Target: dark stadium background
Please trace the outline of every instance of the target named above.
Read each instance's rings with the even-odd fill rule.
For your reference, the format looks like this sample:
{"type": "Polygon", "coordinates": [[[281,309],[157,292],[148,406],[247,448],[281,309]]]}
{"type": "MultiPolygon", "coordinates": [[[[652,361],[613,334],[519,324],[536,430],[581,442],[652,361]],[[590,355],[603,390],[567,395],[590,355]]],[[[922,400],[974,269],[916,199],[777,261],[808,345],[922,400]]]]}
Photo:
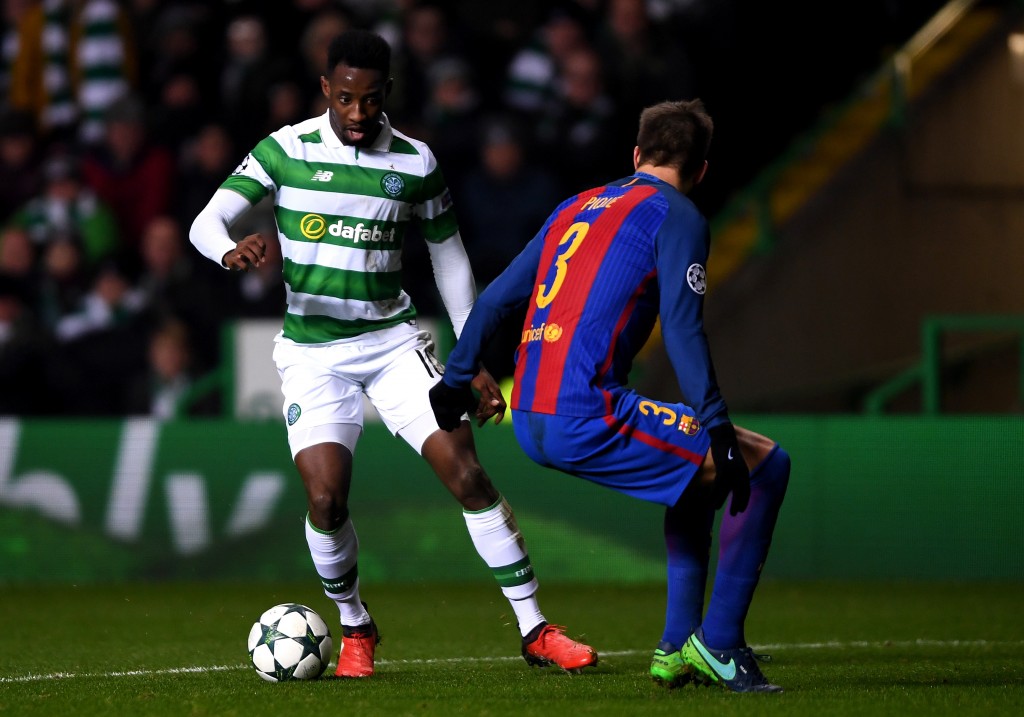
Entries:
{"type": "MultiPolygon", "coordinates": [[[[289,82],[299,98],[287,119],[297,121],[318,112],[318,71],[305,59],[312,28],[336,26],[321,19],[335,13],[343,25],[375,28],[394,39],[395,94],[387,106],[395,126],[431,144],[453,189],[465,241],[479,282],[488,283],[526,241],[552,206],[572,192],[628,173],[639,111],[643,104],[683,96],[702,96],[716,121],[710,174],[692,196],[711,219],[833,105],[843,100],[943,5],[937,0],[872,0],[834,3],[737,0],[600,0],[445,2],[295,0],[283,2],[167,0],[126,0],[118,4],[135,51],[123,70],[133,78],[134,102],[116,103],[96,117],[102,127],[142,122],[148,131],[147,145],[163,152],[144,171],[112,165],[105,140],[85,140],[76,126],[38,130],[36,155],[27,167],[6,168],[2,177],[4,222],[10,222],[48,177],[79,171],[112,211],[120,234],[114,248],[83,268],[72,287],[83,296],[103,271],[123,275],[127,289],[152,287],[140,248],[147,223],[157,213],[171,214],[190,276],[155,299],[68,341],[56,327],[62,317],[79,311],[73,292],[25,276],[28,311],[41,315],[42,333],[0,371],[0,411],[23,415],[118,415],[147,413],[150,332],[168,317],[184,319],[193,380],[212,374],[222,362],[220,328],[237,318],[280,317],[282,293],[262,286],[253,300],[252,277],[224,277],[184,240],[192,220],[219,182],[257,141],[281,125],[269,115],[270,93],[289,82]],[[605,101],[599,120],[589,106],[576,110],[556,91],[541,113],[510,106],[505,94],[512,59],[536,42],[538,30],[556,14],[573,18],[603,65],[605,101]],[[478,204],[467,188],[494,117],[516,121],[530,171],[548,173],[549,184],[523,179],[532,197],[497,223],[492,219],[503,207],[478,204]],[[422,60],[407,48],[406,25],[424,8],[439,8],[446,42],[438,55],[459,59],[478,104],[461,115],[432,102],[422,60]],[[649,24],[636,42],[636,66],[628,66],[610,24],[616,8],[645,8],[649,24]],[[227,129],[228,159],[205,175],[195,170],[202,132],[211,122],[227,129]],[[267,50],[255,61],[236,54],[228,39],[247,15],[260,19],[267,50]],[[596,139],[569,143],[579,128],[596,132],[596,139]]],[[[426,248],[414,238],[406,246],[406,287],[421,313],[445,321],[427,264],[426,248]]],[[[1,108],[3,134],[23,133],[25,117],[13,117],[16,57],[20,28],[11,12],[0,27],[8,39],[3,78],[11,93],[1,108]]],[[[193,405],[193,413],[211,415],[223,409],[214,395],[193,405]]],[[[266,212],[236,231],[275,231],[266,212]]],[[[50,235],[35,234],[38,275],[50,235]]],[[[430,60],[430,73],[452,72],[452,64],[430,60]]]]}
{"type": "MultiPolygon", "coordinates": [[[[696,95],[705,99],[716,122],[716,138],[712,152],[715,170],[696,196],[709,214],[717,211],[733,193],[747,184],[802,132],[807,131],[829,106],[843,99],[946,3],[942,0],[852,0],[819,3],[812,0],[654,0],[648,5],[667,14],[663,22],[671,27],[670,38],[684,48],[696,72],[696,95]]],[[[506,64],[515,50],[529,42],[531,31],[541,25],[552,9],[565,8],[579,15],[599,15],[607,8],[608,0],[516,1],[436,0],[433,4],[446,9],[461,44],[478,62],[478,86],[486,103],[497,105],[506,64]],[[515,27],[514,42],[494,32],[493,27],[515,27]]],[[[271,28],[286,31],[290,24],[275,21],[285,10],[268,13],[266,3],[241,0],[224,3],[227,17],[252,12],[272,18],[271,28]]],[[[271,38],[280,53],[294,47],[294,38],[276,31],[271,38]]],[[[386,6],[387,2],[350,2],[358,17],[361,7],[386,6]]],[[[621,162],[622,172],[629,172],[628,157],[621,162]]],[[[417,3],[395,2],[408,8],[417,3]]],[[[364,10],[364,19],[374,15],[364,10]]]]}

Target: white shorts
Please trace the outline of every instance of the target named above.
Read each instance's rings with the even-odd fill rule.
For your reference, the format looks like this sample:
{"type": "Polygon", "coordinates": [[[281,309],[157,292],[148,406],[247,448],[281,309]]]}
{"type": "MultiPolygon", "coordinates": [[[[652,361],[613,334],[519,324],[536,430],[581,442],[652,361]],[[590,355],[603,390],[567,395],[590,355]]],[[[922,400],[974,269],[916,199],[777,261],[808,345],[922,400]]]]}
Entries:
{"type": "Polygon", "coordinates": [[[329,441],[341,443],[354,453],[356,441],[362,430],[364,393],[392,434],[400,435],[419,454],[426,438],[439,429],[429,402],[428,390],[441,378],[444,368],[434,355],[431,335],[408,322],[337,343],[315,346],[304,346],[278,341],[272,354],[282,381],[283,409],[292,457],[307,446],[329,441]]]}

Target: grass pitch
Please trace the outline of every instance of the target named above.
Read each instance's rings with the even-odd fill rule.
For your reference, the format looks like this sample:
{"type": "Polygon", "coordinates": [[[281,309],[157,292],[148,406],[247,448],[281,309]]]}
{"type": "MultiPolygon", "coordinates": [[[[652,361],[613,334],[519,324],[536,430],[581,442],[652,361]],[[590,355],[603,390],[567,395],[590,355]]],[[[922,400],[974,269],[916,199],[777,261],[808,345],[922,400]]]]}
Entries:
{"type": "Polygon", "coordinates": [[[646,676],[651,653],[661,633],[664,586],[541,585],[541,603],[548,619],[589,642],[602,654],[599,666],[579,676],[528,667],[519,655],[519,637],[506,602],[493,584],[363,586],[363,592],[383,635],[375,677],[358,681],[330,679],[282,684],[265,683],[249,667],[245,642],[250,627],[263,610],[280,602],[302,602],[322,613],[338,641],[337,612],[314,584],[134,584],[98,586],[0,586],[0,713],[12,715],[226,715],[389,715],[559,715],[901,715],[1018,715],[1024,704],[1024,584],[842,583],[763,582],[746,625],[751,645],[774,656],[764,672],[787,691],[780,695],[736,695],[714,688],[661,689],[646,676]]]}

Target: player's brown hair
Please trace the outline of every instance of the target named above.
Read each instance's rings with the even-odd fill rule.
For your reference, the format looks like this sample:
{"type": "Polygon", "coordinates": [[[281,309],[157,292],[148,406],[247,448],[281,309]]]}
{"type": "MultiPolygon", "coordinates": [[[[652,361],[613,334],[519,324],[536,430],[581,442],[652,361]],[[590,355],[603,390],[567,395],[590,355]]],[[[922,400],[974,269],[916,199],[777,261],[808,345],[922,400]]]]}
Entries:
{"type": "Polygon", "coordinates": [[[669,166],[677,168],[682,176],[690,176],[700,171],[706,159],[713,133],[713,122],[700,98],[684,101],[666,101],[647,107],[640,115],[639,129],[636,143],[640,150],[641,162],[661,166],[669,166]]]}

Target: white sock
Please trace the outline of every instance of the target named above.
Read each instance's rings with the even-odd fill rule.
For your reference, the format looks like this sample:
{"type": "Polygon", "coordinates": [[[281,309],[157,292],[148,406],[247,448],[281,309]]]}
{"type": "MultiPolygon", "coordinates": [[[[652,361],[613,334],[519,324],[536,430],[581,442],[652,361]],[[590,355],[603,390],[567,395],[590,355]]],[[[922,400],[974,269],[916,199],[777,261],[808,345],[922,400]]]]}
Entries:
{"type": "Polygon", "coordinates": [[[483,511],[463,511],[469,534],[478,553],[489,567],[515,613],[520,632],[524,636],[537,625],[545,621],[536,598],[538,583],[531,565],[524,541],[512,511],[505,499],[501,498],[498,502],[483,511]]]}
{"type": "Polygon", "coordinates": [[[355,627],[369,623],[371,618],[362,604],[359,593],[358,564],[358,540],[351,518],[347,519],[343,525],[331,532],[323,531],[313,526],[307,514],[305,525],[305,534],[311,557],[324,589],[325,594],[337,604],[342,625],[355,627]]]}

